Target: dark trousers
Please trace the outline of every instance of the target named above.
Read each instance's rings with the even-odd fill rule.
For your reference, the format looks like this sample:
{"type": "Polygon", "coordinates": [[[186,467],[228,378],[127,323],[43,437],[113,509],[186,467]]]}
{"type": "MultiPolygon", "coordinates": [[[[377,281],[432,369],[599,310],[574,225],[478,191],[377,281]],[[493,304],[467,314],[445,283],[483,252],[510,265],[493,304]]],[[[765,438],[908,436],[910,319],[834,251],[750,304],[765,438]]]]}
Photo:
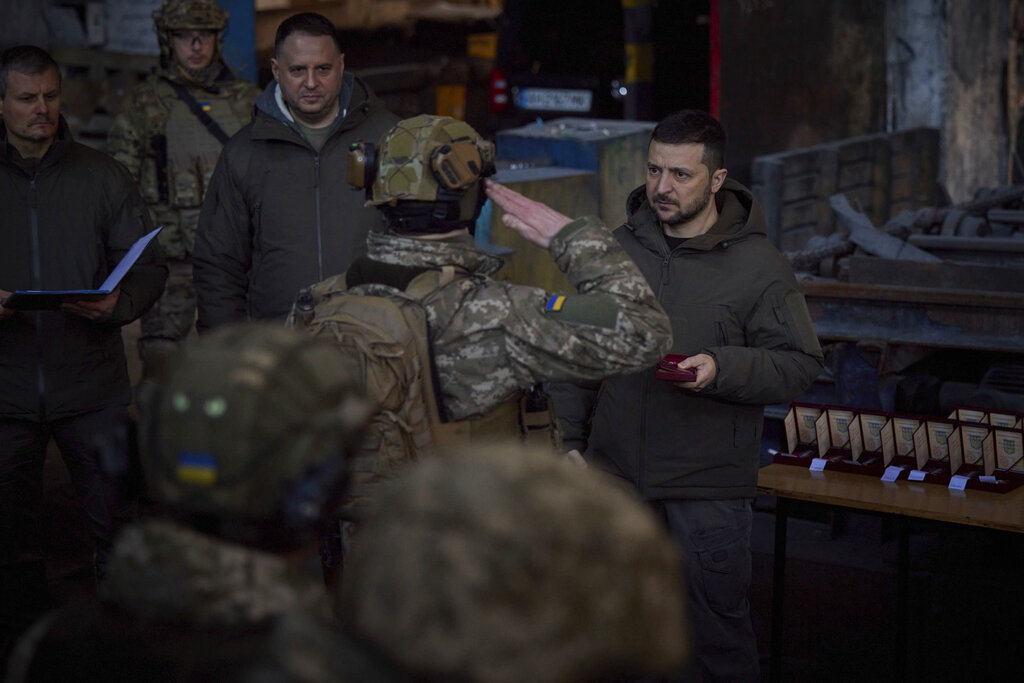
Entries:
{"type": "Polygon", "coordinates": [[[750,618],[749,590],[751,582],[751,560],[750,545],[752,514],[750,498],[727,500],[669,500],[653,503],[667,523],[670,533],[684,551],[684,573],[687,591],[688,616],[701,680],[752,683],[760,680],[757,642],[750,618]]]}
{"type": "Polygon", "coordinates": [[[41,423],[18,419],[0,418],[0,649],[5,641],[10,641],[49,607],[42,539],[43,468],[50,439],[56,443],[74,486],[77,501],[85,516],[88,529],[94,545],[97,576],[101,575],[117,529],[135,514],[135,502],[121,496],[115,483],[102,472],[93,444],[95,436],[127,421],[127,408],[119,406],[41,423]]]}

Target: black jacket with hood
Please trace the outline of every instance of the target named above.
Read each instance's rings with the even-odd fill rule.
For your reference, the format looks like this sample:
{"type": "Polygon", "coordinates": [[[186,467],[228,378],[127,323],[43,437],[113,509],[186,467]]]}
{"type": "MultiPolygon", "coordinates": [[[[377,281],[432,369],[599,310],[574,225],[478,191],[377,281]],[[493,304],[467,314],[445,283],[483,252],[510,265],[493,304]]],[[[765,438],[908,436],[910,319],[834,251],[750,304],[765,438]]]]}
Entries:
{"type": "Polygon", "coordinates": [[[197,328],[201,331],[227,323],[252,319],[285,319],[300,289],[344,271],[356,257],[365,253],[367,232],[383,220],[376,208],[364,207],[365,195],[347,184],[347,154],[351,143],[359,140],[376,143],[398,120],[359,78],[345,72],[340,97],[341,113],[332,124],[328,138],[319,152],[306,141],[298,125],[284,114],[276,96],[277,84],[273,80],[256,100],[254,118],[226,143],[208,187],[200,217],[193,259],[193,268],[198,310],[197,328]]]}
{"type": "Polygon", "coordinates": [[[654,369],[605,379],[598,390],[569,385],[551,387],[565,433],[565,448],[578,448],[592,464],[633,482],[645,499],[724,499],[754,496],[765,405],[790,401],[807,389],[822,369],[822,355],[805,302],[786,259],[768,242],[764,214],[749,189],[728,178],[716,197],[720,218],[707,233],[685,241],[670,251],[657,218],[641,186],[628,197],[627,220],[614,234],[638,265],[673,323],[673,354],[709,354],[717,361],[717,375],[711,384],[697,393],[654,378],[654,369]]]}
{"type": "MultiPolygon", "coordinates": [[[[9,291],[89,289],[98,288],[136,240],[152,230],[149,214],[127,169],[108,156],[74,141],[62,117],[57,136],[41,160],[25,160],[8,140],[6,128],[0,123],[0,289],[9,291]]],[[[59,310],[20,311],[0,322],[0,416],[42,422],[131,402],[131,391],[120,327],[141,316],[160,296],[168,272],[157,245],[150,244],[120,283],[120,294],[111,318],[97,322],[59,310]]]]}

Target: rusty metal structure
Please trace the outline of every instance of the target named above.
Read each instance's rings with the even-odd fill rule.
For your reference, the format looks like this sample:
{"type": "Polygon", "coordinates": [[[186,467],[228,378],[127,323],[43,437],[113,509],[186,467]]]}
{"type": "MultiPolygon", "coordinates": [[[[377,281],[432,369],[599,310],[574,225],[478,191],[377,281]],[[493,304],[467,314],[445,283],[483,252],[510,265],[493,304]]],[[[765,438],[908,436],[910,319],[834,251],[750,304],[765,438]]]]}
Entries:
{"type": "Polygon", "coordinates": [[[831,375],[817,389],[817,400],[877,409],[940,414],[957,405],[972,405],[1024,412],[1024,184],[980,190],[970,201],[950,206],[940,188],[926,177],[934,171],[933,141],[925,130],[844,141],[755,160],[753,189],[766,205],[772,236],[796,269],[818,334],[826,350],[831,375]]]}

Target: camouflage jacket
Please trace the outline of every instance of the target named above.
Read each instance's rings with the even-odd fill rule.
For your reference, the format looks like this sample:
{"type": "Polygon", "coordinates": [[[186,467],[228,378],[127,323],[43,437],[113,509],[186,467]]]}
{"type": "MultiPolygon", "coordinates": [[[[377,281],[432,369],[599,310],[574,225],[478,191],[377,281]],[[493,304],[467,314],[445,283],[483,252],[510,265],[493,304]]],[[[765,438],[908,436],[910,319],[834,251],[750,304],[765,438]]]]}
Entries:
{"type": "Polygon", "coordinates": [[[671,345],[670,322],[644,278],[607,229],[595,219],[585,218],[570,222],[551,242],[549,251],[578,292],[554,296],[538,288],[493,280],[488,277],[502,267],[501,259],[477,249],[469,236],[441,242],[374,232],[368,236],[368,257],[380,262],[417,267],[459,266],[473,275],[459,279],[423,299],[443,403],[450,419],[459,420],[482,415],[514,397],[520,389],[536,382],[593,380],[652,367],[671,345]]]}
{"type": "Polygon", "coordinates": [[[9,664],[8,681],[82,680],[217,681],[304,681],[313,683],[349,680],[378,682],[402,680],[389,666],[372,657],[338,630],[331,615],[331,602],[321,584],[275,556],[217,540],[171,522],[154,520],[136,524],[123,530],[110,561],[108,575],[100,587],[100,600],[68,605],[37,623],[20,641],[9,664]]]}
{"type": "MultiPolygon", "coordinates": [[[[127,96],[108,133],[107,152],[127,167],[137,181],[155,224],[165,226],[160,238],[166,256],[183,260],[191,253],[201,204],[223,145],[203,124],[176,93],[169,74],[161,72],[136,85],[127,96]]],[[[185,88],[226,135],[231,136],[251,120],[254,101],[259,92],[257,86],[246,80],[237,78],[225,67],[210,89],[174,79],[178,85],[185,88]]]]}

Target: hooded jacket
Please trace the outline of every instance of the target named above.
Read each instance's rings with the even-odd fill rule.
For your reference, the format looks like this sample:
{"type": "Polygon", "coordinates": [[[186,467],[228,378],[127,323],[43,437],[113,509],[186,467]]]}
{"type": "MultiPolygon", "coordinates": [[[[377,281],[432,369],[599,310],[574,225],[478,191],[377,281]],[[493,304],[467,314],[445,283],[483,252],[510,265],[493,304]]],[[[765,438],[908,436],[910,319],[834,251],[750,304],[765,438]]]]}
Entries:
{"type": "Polygon", "coordinates": [[[333,122],[328,138],[319,152],[307,142],[297,124],[287,116],[277,102],[277,83],[272,81],[256,101],[254,118],[225,144],[207,191],[200,216],[193,261],[199,331],[235,321],[278,318],[284,322],[299,289],[344,271],[355,257],[365,252],[366,235],[373,226],[381,224],[378,212],[364,206],[364,194],[347,186],[347,153],[351,143],[360,140],[375,142],[398,121],[361,80],[345,72],[339,97],[342,114],[333,122]]]}
{"type": "MultiPolygon", "coordinates": [[[[149,215],[127,170],[110,157],[74,141],[62,116],[57,136],[41,160],[25,160],[8,140],[6,128],[0,123],[0,287],[6,291],[89,289],[98,288],[136,240],[152,230],[149,215]]],[[[120,327],[143,314],[161,294],[168,271],[155,244],[147,248],[121,282],[119,298],[111,317],[101,322],[57,310],[21,311],[0,322],[0,416],[43,421],[129,403],[132,397],[120,327]]]]}
{"type": "Polygon", "coordinates": [[[593,464],[634,483],[645,499],[724,499],[754,496],[765,405],[791,401],[810,386],[822,368],[822,355],[805,302],[787,261],[768,240],[763,211],[747,188],[728,178],[716,196],[720,217],[707,233],[687,240],[670,251],[655,213],[647,202],[644,186],[633,191],[627,202],[627,221],[614,234],[640,268],[671,320],[674,340],[671,352],[690,355],[705,353],[715,358],[718,370],[714,382],[697,393],[654,378],[654,368],[605,380],[597,390],[561,384],[551,388],[565,432],[565,447],[580,449],[593,464]]]}

